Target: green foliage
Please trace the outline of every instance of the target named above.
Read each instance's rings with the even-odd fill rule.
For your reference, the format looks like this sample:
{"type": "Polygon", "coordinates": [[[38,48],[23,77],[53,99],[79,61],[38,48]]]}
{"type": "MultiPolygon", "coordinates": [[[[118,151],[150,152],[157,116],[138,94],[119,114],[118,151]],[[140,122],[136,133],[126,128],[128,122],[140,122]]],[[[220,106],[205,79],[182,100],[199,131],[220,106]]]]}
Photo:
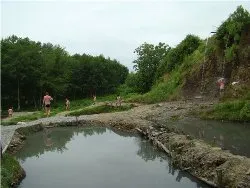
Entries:
{"type": "Polygon", "coordinates": [[[185,58],[184,59],[180,66],[177,67],[168,74],[165,74],[152,88],[149,92],[143,95],[138,95],[131,97],[128,101],[136,102],[149,103],[154,103],[169,100],[173,100],[180,99],[181,97],[180,91],[181,91],[182,84],[185,83],[185,79],[186,79],[188,75],[192,75],[192,71],[196,69],[203,61],[204,54],[203,53],[203,48],[204,46],[202,42],[201,44],[197,50],[196,50],[190,55],[185,58]]]}
{"type": "Polygon", "coordinates": [[[225,50],[225,57],[226,61],[230,62],[233,61],[236,56],[238,48],[239,47],[235,44],[233,44],[233,45],[225,50]]]}
{"type": "Polygon", "coordinates": [[[22,170],[20,165],[16,159],[8,154],[5,153],[1,161],[1,188],[7,188],[11,187],[11,184],[16,181],[18,176],[20,176],[22,170]]]}
{"type": "Polygon", "coordinates": [[[152,44],[145,43],[140,46],[140,47],[136,48],[134,53],[136,53],[138,57],[133,63],[135,63],[134,67],[137,71],[137,72],[136,76],[133,76],[137,79],[133,81],[138,82],[137,87],[140,92],[145,92],[149,91],[152,86],[154,81],[155,81],[155,74],[160,62],[160,60],[166,56],[170,48],[169,46],[163,43],[159,43],[159,44],[155,46],[152,44]]]}
{"type": "Polygon", "coordinates": [[[187,35],[185,39],[179,44],[174,48],[172,48],[166,56],[166,57],[163,58],[157,70],[156,74],[156,78],[160,78],[162,76],[166,73],[170,73],[173,70],[178,66],[181,65],[185,57],[191,54],[198,48],[201,43],[201,41],[199,38],[199,37],[192,35],[187,35]]]}
{"type": "Polygon", "coordinates": [[[85,54],[81,56],[78,55],[73,58],[78,61],[83,63],[78,64],[73,68],[71,77],[71,88],[75,93],[75,95],[82,96],[87,96],[95,94],[100,95],[114,93],[116,89],[120,84],[124,83],[128,73],[128,69],[119,63],[115,60],[113,61],[105,59],[103,56],[93,57],[85,54]]]}
{"type": "Polygon", "coordinates": [[[133,101],[145,103],[154,103],[158,102],[165,101],[171,96],[177,92],[179,87],[180,81],[180,72],[178,71],[174,71],[171,75],[170,79],[166,82],[162,82],[154,86],[151,91],[143,95],[139,95],[132,98],[128,101],[133,101]]]}
{"type": "Polygon", "coordinates": [[[2,109],[12,106],[16,109],[20,106],[24,109],[32,106],[38,110],[41,106],[42,97],[47,90],[55,101],[64,99],[66,96],[72,99],[76,99],[91,96],[94,94],[101,95],[114,93],[116,89],[119,85],[124,83],[128,73],[128,69],[124,66],[114,59],[106,58],[102,55],[99,56],[81,55],[76,54],[71,57],[63,48],[58,45],[53,45],[49,43],[42,44],[39,42],[32,41],[28,38],[19,38],[16,36],[12,36],[1,40],[2,70],[2,109]],[[20,105],[16,103],[20,100],[20,105]]]}
{"type": "Polygon", "coordinates": [[[232,46],[234,44],[239,44],[240,38],[242,32],[250,22],[250,15],[248,11],[241,6],[238,6],[236,11],[232,14],[229,17],[226,21],[222,23],[220,27],[218,29],[216,35],[217,40],[218,38],[219,44],[223,49],[225,49],[232,46]]]}
{"type": "Polygon", "coordinates": [[[250,101],[246,101],[244,106],[243,107],[240,111],[240,112],[239,116],[241,120],[246,120],[250,121],[250,101]]]}
{"type": "Polygon", "coordinates": [[[132,92],[140,92],[140,83],[141,85],[140,81],[143,80],[139,78],[139,74],[137,73],[132,73],[134,72],[130,73],[129,73],[126,79],[125,83],[126,87],[128,87],[131,91],[132,92]]]}
{"type": "Polygon", "coordinates": [[[73,116],[88,115],[92,114],[109,113],[114,112],[125,111],[130,109],[134,106],[130,105],[121,106],[117,107],[108,105],[99,105],[101,106],[96,106],[85,108],[81,110],[73,112],[72,112],[68,115],[73,116]]]}
{"type": "Polygon", "coordinates": [[[201,117],[207,119],[225,120],[236,121],[250,121],[250,101],[248,100],[236,100],[234,101],[226,102],[215,105],[215,106],[212,110],[203,112],[201,113],[201,117]]]}

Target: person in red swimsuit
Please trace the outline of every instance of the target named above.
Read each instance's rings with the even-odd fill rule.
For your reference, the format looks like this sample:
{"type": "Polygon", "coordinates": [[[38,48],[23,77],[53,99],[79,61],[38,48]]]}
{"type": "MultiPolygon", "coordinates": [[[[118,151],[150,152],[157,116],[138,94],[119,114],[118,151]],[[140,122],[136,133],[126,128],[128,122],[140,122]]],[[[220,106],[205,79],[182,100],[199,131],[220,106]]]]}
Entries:
{"type": "Polygon", "coordinates": [[[45,107],[45,111],[47,118],[50,114],[50,108],[51,100],[53,100],[53,99],[51,96],[50,97],[48,92],[46,92],[44,97],[43,100],[43,104],[45,107]]]}

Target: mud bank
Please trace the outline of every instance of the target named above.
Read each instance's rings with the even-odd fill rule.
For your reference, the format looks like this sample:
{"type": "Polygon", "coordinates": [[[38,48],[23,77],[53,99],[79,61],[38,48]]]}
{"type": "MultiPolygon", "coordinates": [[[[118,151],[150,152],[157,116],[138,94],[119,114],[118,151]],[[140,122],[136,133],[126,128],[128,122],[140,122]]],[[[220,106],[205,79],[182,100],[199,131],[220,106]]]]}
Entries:
{"type": "Polygon", "coordinates": [[[217,147],[213,147],[199,140],[194,139],[187,135],[177,134],[168,129],[164,128],[157,129],[151,126],[149,127],[138,127],[137,130],[150,139],[156,145],[166,152],[171,157],[173,164],[180,168],[180,169],[188,171],[191,174],[205,182],[211,186],[216,187],[232,187],[245,188],[250,187],[250,159],[245,157],[239,156],[234,155],[228,152],[224,151],[217,147]]]}
{"type": "Polygon", "coordinates": [[[108,127],[115,130],[124,131],[132,133],[139,131],[145,135],[168,154],[171,156],[172,162],[177,167],[188,172],[201,180],[214,187],[232,187],[245,188],[250,187],[250,158],[234,155],[217,147],[213,147],[200,140],[195,139],[176,130],[168,128],[144,119],[145,118],[135,118],[123,112],[123,113],[102,114],[76,117],[74,121],[45,124],[39,124],[27,127],[17,129],[9,146],[7,152],[12,154],[16,152],[21,148],[25,141],[25,136],[44,129],[62,126],[101,126],[108,127]]]}

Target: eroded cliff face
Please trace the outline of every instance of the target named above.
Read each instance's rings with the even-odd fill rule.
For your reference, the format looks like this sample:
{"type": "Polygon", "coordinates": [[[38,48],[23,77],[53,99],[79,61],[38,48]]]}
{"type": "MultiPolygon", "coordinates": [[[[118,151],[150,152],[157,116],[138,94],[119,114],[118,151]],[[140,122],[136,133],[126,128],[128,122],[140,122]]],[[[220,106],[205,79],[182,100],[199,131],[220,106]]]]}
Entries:
{"type": "Polygon", "coordinates": [[[250,86],[250,23],[242,32],[240,42],[231,53],[231,59],[228,59],[225,55],[225,51],[218,46],[215,38],[213,37],[209,38],[208,46],[206,48],[210,51],[206,55],[205,60],[200,60],[200,63],[194,65],[191,72],[185,75],[184,82],[183,80],[182,95],[185,97],[191,97],[202,94],[208,98],[215,98],[219,97],[219,88],[217,84],[217,80],[221,78],[225,78],[225,89],[224,96],[228,98],[232,98],[247,97],[248,94],[249,96],[250,86]]]}

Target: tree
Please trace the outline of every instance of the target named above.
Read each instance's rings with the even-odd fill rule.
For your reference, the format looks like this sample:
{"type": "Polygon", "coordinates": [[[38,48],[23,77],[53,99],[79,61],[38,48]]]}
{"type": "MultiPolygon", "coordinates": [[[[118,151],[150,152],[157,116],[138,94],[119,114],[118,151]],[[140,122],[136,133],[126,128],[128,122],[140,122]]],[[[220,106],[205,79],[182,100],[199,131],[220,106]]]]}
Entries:
{"type": "Polygon", "coordinates": [[[149,91],[153,84],[155,79],[155,74],[157,69],[159,65],[160,60],[166,56],[170,48],[167,44],[161,43],[155,46],[152,44],[145,43],[135,49],[134,53],[136,53],[138,57],[133,63],[135,63],[134,68],[138,72],[138,76],[140,79],[140,83],[141,83],[140,87],[140,91],[145,92],[149,91]]]}
{"type": "Polygon", "coordinates": [[[40,59],[38,52],[40,48],[40,43],[38,43],[31,41],[27,38],[22,39],[15,36],[11,36],[6,39],[2,40],[2,71],[3,75],[2,80],[3,85],[2,86],[2,91],[4,91],[2,94],[4,98],[13,93],[13,89],[17,91],[17,108],[19,111],[21,106],[20,101],[20,97],[26,92],[27,94],[27,88],[29,88],[29,92],[35,91],[35,86],[40,75],[40,71],[37,71],[41,68],[40,59]],[[10,92],[5,94],[5,91],[10,92]],[[8,83],[12,83],[11,85],[8,83]]]}
{"type": "Polygon", "coordinates": [[[244,30],[250,23],[250,15],[248,11],[241,6],[238,6],[235,12],[229,16],[229,18],[224,22],[221,25],[217,30],[216,34],[216,38],[219,42],[220,47],[224,49],[229,48],[234,44],[238,44],[239,43],[241,34],[244,30]]]}
{"type": "Polygon", "coordinates": [[[83,54],[82,55],[76,54],[71,57],[65,49],[58,45],[54,45],[50,43],[41,44],[40,42],[31,41],[29,38],[19,38],[16,36],[12,36],[1,40],[2,62],[2,107],[6,108],[9,105],[15,103],[19,111],[21,107],[30,107],[32,104],[36,108],[41,105],[42,96],[46,90],[53,96],[55,103],[57,99],[63,99],[67,96],[81,97],[85,97],[96,93],[100,95],[107,94],[114,92],[119,85],[125,82],[128,73],[128,69],[117,61],[109,58],[106,58],[102,55],[98,56],[94,56],[83,54]]]}
{"type": "Polygon", "coordinates": [[[190,35],[190,34],[186,36],[185,39],[174,48],[170,49],[167,54],[160,62],[160,64],[156,73],[156,78],[162,77],[164,73],[168,73],[170,72],[176,67],[182,64],[183,61],[185,57],[191,54],[198,48],[201,43],[201,42],[200,38],[194,35],[190,35]]]}

